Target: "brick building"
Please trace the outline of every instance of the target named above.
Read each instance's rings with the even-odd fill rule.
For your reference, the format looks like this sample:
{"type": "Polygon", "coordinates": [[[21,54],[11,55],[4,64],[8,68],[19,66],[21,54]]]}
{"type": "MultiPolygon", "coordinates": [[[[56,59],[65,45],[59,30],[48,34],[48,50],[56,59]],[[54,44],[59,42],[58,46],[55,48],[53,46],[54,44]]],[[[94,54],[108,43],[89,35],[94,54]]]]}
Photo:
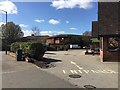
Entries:
{"type": "Polygon", "coordinates": [[[90,38],[92,37],[88,36],[79,35],[65,34],[59,34],[61,35],[52,36],[48,38],[47,37],[46,43],[47,45],[54,44],[63,44],[61,45],[68,44],[80,44],[81,46],[82,47],[87,45],[90,44],[90,38]],[[74,39],[74,40],[73,41],[73,39],[74,39]]]}
{"type": "Polygon", "coordinates": [[[118,2],[100,2],[100,0],[99,0],[98,5],[98,17],[99,29],[98,29],[101,42],[100,47],[101,45],[101,51],[100,56],[101,54],[101,59],[104,61],[120,61],[120,9],[119,11],[120,7],[120,1],[118,2]]]}
{"type": "Polygon", "coordinates": [[[95,50],[97,47],[99,50],[100,45],[98,44],[100,44],[98,38],[99,35],[98,30],[98,21],[92,21],[92,40],[91,38],[92,42],[92,48],[95,50]]]}
{"type": "Polygon", "coordinates": [[[52,36],[48,38],[47,37],[46,43],[47,45],[52,44],[63,44],[63,39],[64,41],[67,37],[68,39],[68,35],[55,35],[57,36],[52,36]]]}
{"type": "Polygon", "coordinates": [[[96,37],[94,38],[98,37],[98,21],[92,21],[92,37],[96,37]]]}

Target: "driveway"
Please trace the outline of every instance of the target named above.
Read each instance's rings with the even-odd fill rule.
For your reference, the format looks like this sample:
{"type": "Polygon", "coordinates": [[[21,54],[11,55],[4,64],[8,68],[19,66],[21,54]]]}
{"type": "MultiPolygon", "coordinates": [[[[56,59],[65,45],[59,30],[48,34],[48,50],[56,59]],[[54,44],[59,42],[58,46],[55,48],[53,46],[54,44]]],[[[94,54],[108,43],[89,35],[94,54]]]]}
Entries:
{"type": "Polygon", "coordinates": [[[101,62],[99,58],[100,57],[96,55],[94,56],[90,55],[86,55],[84,54],[85,50],[71,50],[67,51],[47,51],[45,55],[43,56],[46,58],[57,60],[60,60],[57,62],[52,62],[56,67],[45,69],[40,69],[54,75],[69,82],[74,85],[84,88],[85,85],[91,85],[97,88],[118,88],[118,63],[116,62],[101,62]],[[72,78],[68,76],[72,74],[76,74],[81,76],[77,78],[72,78]]]}
{"type": "Polygon", "coordinates": [[[0,60],[2,63],[2,72],[0,74],[2,74],[2,88],[77,88],[77,87],[66,81],[65,80],[54,75],[44,71],[39,68],[38,68],[33,64],[25,62],[20,62],[20,61],[18,62],[12,57],[4,54],[4,52],[0,52],[0,54],[2,57],[2,59],[0,60]]]}

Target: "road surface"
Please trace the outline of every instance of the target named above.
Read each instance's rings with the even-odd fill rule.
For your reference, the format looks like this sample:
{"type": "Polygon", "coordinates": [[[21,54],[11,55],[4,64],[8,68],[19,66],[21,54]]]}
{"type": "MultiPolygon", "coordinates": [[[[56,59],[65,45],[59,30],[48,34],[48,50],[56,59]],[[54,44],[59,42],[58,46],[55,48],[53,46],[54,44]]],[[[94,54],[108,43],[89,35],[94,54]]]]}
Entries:
{"type": "Polygon", "coordinates": [[[44,57],[56,60],[62,60],[59,62],[51,62],[56,65],[56,67],[47,69],[42,69],[42,70],[50,73],[57,76],[58,77],[64,79],[74,85],[76,85],[80,87],[84,87],[86,85],[91,85],[96,87],[97,88],[118,88],[118,62],[101,62],[98,56],[96,54],[95,56],[89,55],[85,55],[85,50],[71,50],[67,51],[47,51],[44,57]],[[77,74],[81,76],[81,78],[71,78],[68,76],[72,74],[77,74]]]}
{"type": "Polygon", "coordinates": [[[4,52],[0,52],[2,55],[2,88],[77,88],[77,87],[71,84],[63,79],[61,79],[52,74],[46,72],[41,70],[42,69],[38,68],[34,65],[30,63],[24,62],[17,62],[15,59],[15,58],[9,56],[4,54],[4,52]]]}

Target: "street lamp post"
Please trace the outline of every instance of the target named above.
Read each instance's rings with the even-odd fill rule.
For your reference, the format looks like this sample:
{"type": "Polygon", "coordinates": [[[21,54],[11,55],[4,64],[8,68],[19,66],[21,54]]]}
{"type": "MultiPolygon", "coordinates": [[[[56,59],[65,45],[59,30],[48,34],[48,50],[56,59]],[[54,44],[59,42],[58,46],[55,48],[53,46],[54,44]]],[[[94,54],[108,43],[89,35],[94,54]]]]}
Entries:
{"type": "MultiPolygon", "coordinates": [[[[5,38],[6,45],[5,46],[5,53],[7,56],[7,38],[5,38]]],[[[1,10],[0,11],[2,11],[6,13],[6,30],[7,28],[7,11],[1,10]]]]}

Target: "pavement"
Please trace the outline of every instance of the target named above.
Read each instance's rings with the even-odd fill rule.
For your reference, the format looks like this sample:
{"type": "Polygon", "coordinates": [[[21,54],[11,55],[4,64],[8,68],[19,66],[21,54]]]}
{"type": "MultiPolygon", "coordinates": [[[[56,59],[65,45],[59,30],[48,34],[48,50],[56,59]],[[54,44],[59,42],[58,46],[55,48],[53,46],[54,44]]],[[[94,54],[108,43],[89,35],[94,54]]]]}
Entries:
{"type": "Polygon", "coordinates": [[[37,68],[34,64],[30,63],[24,62],[19,61],[19,62],[15,60],[16,59],[12,57],[4,54],[4,52],[0,52],[0,53],[2,56],[2,60],[1,59],[0,61],[2,61],[2,71],[0,74],[2,74],[2,88],[78,88],[77,86],[73,85],[72,84],[68,82],[63,79],[59,78],[58,77],[54,75],[44,71],[39,68],[37,68]]]}
{"type": "Polygon", "coordinates": [[[12,57],[4,55],[4,52],[2,52],[2,57],[3,55],[2,62],[2,87],[5,88],[85,88],[84,86],[86,85],[95,87],[96,88],[118,88],[118,62],[101,62],[98,55],[85,55],[85,50],[70,50],[66,51],[47,51],[44,57],[51,61],[48,61],[55,66],[45,69],[46,68],[41,68],[33,64],[24,62],[18,62],[12,57]],[[80,78],[70,78],[69,75],[80,75],[80,78]]]}
{"type": "Polygon", "coordinates": [[[45,71],[54,75],[71,83],[72,84],[77,86],[81,88],[82,87],[83,89],[85,85],[91,85],[97,88],[118,88],[118,62],[101,62],[99,56],[97,55],[85,55],[85,50],[71,50],[67,51],[47,51],[45,55],[43,56],[50,59],[54,59],[54,62],[51,62],[57,67],[46,69],[40,69],[44,71],[45,71]],[[79,78],[71,78],[68,76],[72,74],[76,74],[82,76],[79,78]],[[58,61],[59,59],[59,63],[58,61]]]}

